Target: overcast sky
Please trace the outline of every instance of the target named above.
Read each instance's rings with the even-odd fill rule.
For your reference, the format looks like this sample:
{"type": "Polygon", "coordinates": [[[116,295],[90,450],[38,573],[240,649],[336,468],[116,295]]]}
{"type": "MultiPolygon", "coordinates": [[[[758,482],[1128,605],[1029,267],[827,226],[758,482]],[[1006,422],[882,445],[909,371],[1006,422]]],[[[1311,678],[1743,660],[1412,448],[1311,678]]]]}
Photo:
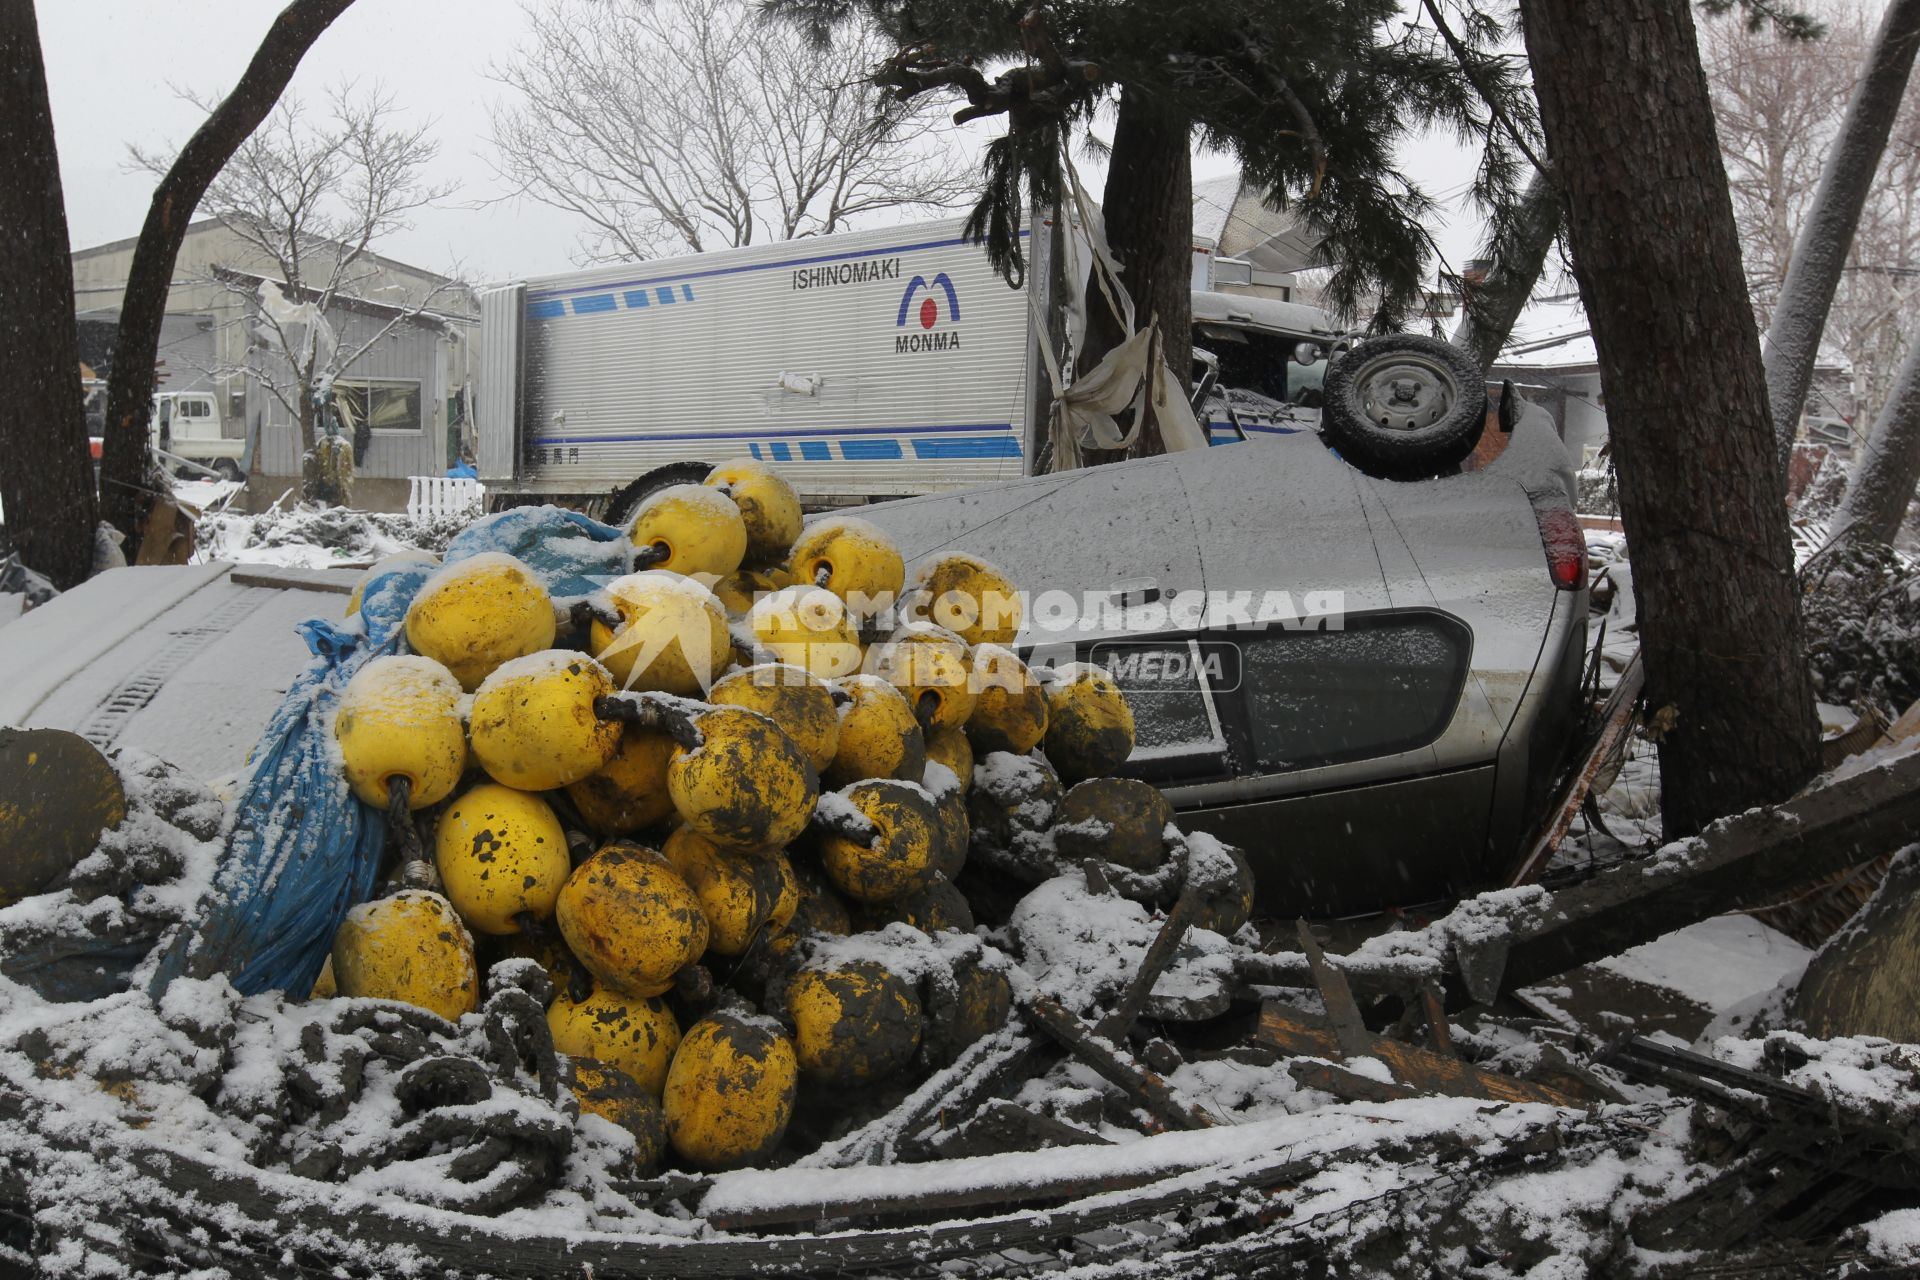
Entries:
{"type": "MultiPolygon", "coordinates": [[[[509,60],[526,29],[519,0],[461,0],[456,4],[431,4],[416,0],[358,0],[314,45],[293,80],[293,90],[312,100],[346,77],[385,84],[410,120],[431,120],[441,147],[434,176],[462,184],[457,206],[420,212],[412,229],[376,247],[391,256],[437,271],[459,262],[467,279],[487,281],[568,269],[580,226],[569,216],[529,201],[497,202],[501,192],[489,166],[486,105],[504,90],[485,75],[488,63],[509,60]]],[[[128,143],[164,149],[181,143],[199,122],[200,111],[176,95],[175,86],[217,97],[235,82],[279,7],[279,0],[41,0],[37,3],[73,246],[80,248],[138,234],[150,198],[153,178],[127,168],[128,143]]],[[[1408,168],[1433,191],[1451,193],[1463,187],[1470,162],[1457,147],[1438,142],[1407,158],[1408,168]]],[[[1476,232],[1471,218],[1455,218],[1457,225],[1435,230],[1455,264],[1471,252],[1476,232]]],[[[1218,157],[1200,157],[1195,178],[1217,175],[1231,168],[1218,157]]],[[[998,122],[982,122],[974,136],[987,137],[998,122]]]]}

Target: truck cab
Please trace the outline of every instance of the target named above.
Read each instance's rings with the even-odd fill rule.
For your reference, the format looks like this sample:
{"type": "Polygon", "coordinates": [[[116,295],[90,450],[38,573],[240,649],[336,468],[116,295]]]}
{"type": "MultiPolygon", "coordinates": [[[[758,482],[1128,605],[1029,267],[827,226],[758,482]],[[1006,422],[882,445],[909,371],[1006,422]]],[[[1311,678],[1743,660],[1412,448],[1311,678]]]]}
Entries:
{"type": "Polygon", "coordinates": [[[245,441],[226,436],[219,397],[210,391],[160,392],[154,395],[150,429],[153,447],[164,452],[239,479],[245,441]]]}
{"type": "Polygon", "coordinates": [[[1198,290],[1192,293],[1197,415],[1211,445],[1318,430],[1328,358],[1347,341],[1321,309],[1288,301],[1198,290]]]}

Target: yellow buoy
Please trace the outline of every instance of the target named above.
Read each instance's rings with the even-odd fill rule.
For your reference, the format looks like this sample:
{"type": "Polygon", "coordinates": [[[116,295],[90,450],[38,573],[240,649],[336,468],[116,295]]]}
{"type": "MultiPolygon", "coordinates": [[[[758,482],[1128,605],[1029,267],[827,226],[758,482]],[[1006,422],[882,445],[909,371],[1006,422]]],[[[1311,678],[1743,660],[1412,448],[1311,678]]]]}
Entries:
{"type": "Polygon", "coordinates": [[[783,560],[803,527],[801,501],[792,486],[771,467],[750,458],[737,458],[716,466],[703,483],[725,492],[740,509],[747,535],[746,561],[755,564],[771,564],[783,560]]]}
{"type": "Polygon", "coordinates": [[[765,663],[734,671],[715,683],[706,700],[715,706],[736,706],[765,715],[781,727],[794,740],[817,771],[824,770],[832,761],[838,744],[840,724],[830,685],[800,667],[781,663],[765,663]]]}
{"type": "Polygon", "coordinates": [[[906,697],[888,682],[874,675],[860,674],[837,682],[849,699],[841,709],[839,738],[834,759],[822,775],[830,786],[843,786],[866,778],[889,778],[918,782],[924,774],[926,755],[923,732],[906,697]]]}
{"type": "Polygon", "coordinates": [[[964,643],[950,632],[922,623],[897,630],[886,643],[868,654],[868,668],[901,691],[924,729],[960,729],[972,715],[975,704],[970,656],[964,643]]]}
{"type": "Polygon", "coordinates": [[[816,587],[801,585],[782,589],[755,602],[746,617],[756,645],[779,662],[801,668],[817,677],[828,679],[851,675],[859,670],[864,656],[853,621],[849,616],[845,603],[836,595],[816,587]]]}
{"type": "Polygon", "coordinates": [[[569,949],[600,982],[628,995],[646,997],[665,994],[679,970],[697,961],[707,948],[709,929],[693,891],[659,853],[633,845],[609,844],[574,870],[557,901],[556,918],[569,949]]]}
{"type": "Polygon", "coordinates": [[[673,805],[667,787],[667,767],[675,745],[665,731],[627,725],[613,756],[598,771],[567,785],[567,795],[588,827],[604,839],[632,835],[673,815],[673,805]]]}
{"type": "Polygon", "coordinates": [[[1111,774],[1129,759],[1135,744],[1135,718],[1122,692],[1105,670],[1094,665],[1077,663],[1058,667],[1046,691],[1048,714],[1043,750],[1063,779],[1069,782],[1111,774]]]}
{"type": "Polygon", "coordinates": [[[504,664],[489,676],[474,696],[470,718],[470,741],[476,758],[496,781],[525,791],[559,788],[595,773],[611,759],[623,740],[620,724],[597,717],[594,702],[614,692],[609,672],[589,655],[569,650],[550,650],[504,664]]]}
{"type": "Polygon", "coordinates": [[[1021,660],[1009,650],[989,643],[974,650],[973,681],[976,695],[974,707],[965,730],[976,753],[983,755],[1001,751],[1025,756],[1043,741],[1048,727],[1048,701],[1045,689],[1021,660]]]}
{"type": "Polygon", "coordinates": [[[481,784],[464,793],[441,816],[436,838],[436,863],[447,898],[467,925],[484,934],[504,935],[522,932],[524,921],[550,918],[560,891],[572,869],[565,833],[550,807],[539,796],[496,784],[481,784]]]}
{"type": "Polygon", "coordinates": [[[689,1028],[672,1060],[662,1097],[669,1141],[683,1159],[702,1169],[714,1171],[746,1167],[769,1158],[778,1147],[792,1114],[797,1086],[797,1062],[793,1045],[771,1018],[719,1010],[689,1028]]]}
{"type": "Polygon", "coordinates": [[[708,949],[719,956],[738,956],[745,952],[757,933],[768,923],[780,901],[782,878],[772,859],[726,850],[684,825],[674,830],[662,845],[662,853],[691,888],[710,927],[708,949]]]}
{"type": "Polygon", "coordinates": [[[668,767],[668,787],[676,810],[687,827],[716,843],[745,852],[786,847],[806,827],[818,796],[818,777],[799,746],[772,719],[741,707],[721,706],[696,714],[692,724],[702,740],[696,749],[676,748],[668,767]]]}
{"type": "Polygon", "coordinates": [[[366,664],[348,683],[339,702],[334,728],[349,785],[363,802],[385,811],[390,801],[389,782],[404,778],[409,785],[408,806],[416,810],[443,800],[458,782],[465,765],[466,739],[459,712],[461,686],[445,667],[431,659],[417,656],[382,656],[366,664]]]}
{"type": "Polygon", "coordinates": [[[671,1059],[681,1039],[680,1027],[668,1005],[658,998],[633,998],[607,988],[598,988],[584,1000],[575,1001],[563,994],[547,1009],[547,1020],[556,1051],[572,1056],[596,1059],[620,1069],[656,1100],[661,1093],[671,1059]]]}
{"type": "Polygon", "coordinates": [[[510,555],[489,552],[473,556],[443,568],[425,583],[407,611],[406,638],[413,652],[442,662],[467,691],[472,691],[503,662],[551,648],[558,630],[551,600],[542,582],[527,565],[510,555]]]}
{"type": "Polygon", "coordinates": [[[724,608],[708,589],[692,579],[655,569],[617,579],[605,590],[612,608],[622,619],[617,630],[596,619],[589,630],[592,649],[624,690],[662,692],[689,697],[701,695],[731,662],[731,640],[724,608]]]}
{"type": "Polygon", "coordinates": [[[1165,830],[1174,819],[1173,807],[1157,789],[1144,782],[1126,778],[1102,777],[1083,780],[1067,791],[1058,809],[1054,834],[1057,849],[1073,859],[1097,858],[1136,870],[1153,870],[1164,861],[1166,850],[1165,830]]]}
{"type": "Polygon", "coordinates": [[[959,790],[963,792],[971,785],[974,763],[973,749],[965,733],[955,727],[940,727],[925,735],[925,751],[927,764],[940,764],[951,773],[959,790]]]}
{"type": "Polygon", "coordinates": [[[908,1064],[919,1044],[922,1031],[922,1008],[912,986],[880,964],[867,960],[838,965],[809,965],[786,985],[785,1000],[788,1019],[795,1029],[793,1042],[799,1069],[811,1082],[844,1090],[881,1080],[908,1064]]]}
{"type": "Polygon", "coordinates": [[[421,890],[409,890],[357,905],[348,911],[333,940],[331,960],[339,996],[393,1000],[410,1004],[453,1021],[477,1008],[479,981],[472,940],[449,902],[439,894],[421,890]]]}
{"type": "Polygon", "coordinates": [[[924,564],[914,577],[915,615],[958,634],[969,646],[988,643],[1004,646],[1012,644],[1023,619],[1023,606],[1015,587],[1001,571],[979,558],[963,553],[949,553],[924,564]]]}
{"type": "Polygon", "coordinates": [[[821,865],[834,885],[850,897],[863,902],[880,902],[920,890],[933,879],[938,820],[931,802],[920,787],[896,781],[870,780],[853,784],[839,793],[842,803],[849,804],[874,828],[871,837],[834,832],[825,836],[820,843],[821,865]]]}
{"type": "Polygon", "coordinates": [[[782,589],[786,584],[765,572],[743,568],[730,575],[716,579],[710,588],[730,617],[741,617],[747,615],[756,600],[782,589]]]}
{"type": "Polygon", "coordinates": [[[652,549],[657,557],[648,566],[684,575],[706,574],[721,578],[738,570],[746,552],[748,537],[740,508],[720,491],[700,485],[685,484],[666,487],[644,499],[630,527],[629,537],[638,553],[652,549]]]}
{"type": "Polygon", "coordinates": [[[657,1091],[649,1092],[616,1066],[579,1056],[570,1060],[569,1085],[583,1113],[598,1116],[627,1132],[634,1139],[633,1173],[644,1178],[658,1167],[667,1147],[664,1112],[657,1099],[657,1091]]]}
{"type": "Polygon", "coordinates": [[[793,545],[790,564],[795,583],[821,586],[853,605],[857,616],[871,616],[892,606],[904,584],[904,560],[895,541],[870,522],[850,515],[822,519],[805,528],[793,545]]]}

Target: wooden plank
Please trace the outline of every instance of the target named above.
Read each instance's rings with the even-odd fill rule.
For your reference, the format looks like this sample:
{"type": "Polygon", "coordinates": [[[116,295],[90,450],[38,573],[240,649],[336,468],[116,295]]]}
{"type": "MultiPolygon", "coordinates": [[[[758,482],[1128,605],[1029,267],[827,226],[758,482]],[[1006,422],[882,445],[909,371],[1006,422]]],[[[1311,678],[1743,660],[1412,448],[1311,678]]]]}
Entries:
{"type": "MultiPolygon", "coordinates": [[[[1712,916],[1773,901],[1788,891],[1873,856],[1920,841],[1920,752],[1911,752],[1858,774],[1819,786],[1783,804],[1722,819],[1682,848],[1670,848],[1654,858],[1633,860],[1552,895],[1517,916],[1511,929],[1496,937],[1483,927],[1474,931],[1506,953],[1490,983],[1497,990],[1529,986],[1573,968],[1611,956],[1712,916]]],[[[1468,962],[1457,942],[1453,943],[1455,980],[1448,983],[1449,1008],[1486,999],[1457,976],[1468,962]]],[[[1447,937],[1444,920],[1433,927],[1447,937]]]]}
{"type": "Polygon", "coordinates": [[[1210,1114],[1179,1097],[1160,1077],[1141,1066],[1128,1053],[1099,1036],[1093,1027],[1048,996],[1030,996],[1022,1000],[1021,1009],[1028,1020],[1121,1090],[1166,1128],[1191,1130],[1212,1127],[1218,1122],[1210,1114]]]}
{"type": "Polygon", "coordinates": [[[1365,1025],[1352,992],[1343,974],[1329,965],[1322,949],[1306,921],[1302,919],[1296,923],[1296,934],[1328,1013],[1342,1057],[1366,1055],[1370,1050],[1371,1037],[1365,1025]]]}
{"type": "Polygon", "coordinates": [[[342,569],[315,570],[283,566],[237,565],[229,575],[229,582],[241,586],[350,595],[357,585],[362,571],[342,569]]]}
{"type": "MultiPolygon", "coordinates": [[[[1422,1094],[1439,1094],[1511,1102],[1533,1102],[1565,1107],[1585,1107],[1585,1101],[1559,1090],[1482,1069],[1458,1059],[1384,1037],[1369,1037],[1367,1053],[1385,1063],[1396,1082],[1422,1094]]],[[[1322,1021],[1274,1001],[1263,1004],[1254,1040],[1291,1057],[1336,1058],[1342,1050],[1336,1033],[1322,1021]]]]}
{"type": "Polygon", "coordinates": [[[1533,882],[1546,870],[1591,791],[1596,778],[1616,752],[1624,750],[1630,736],[1644,683],[1644,670],[1637,650],[1620,676],[1602,711],[1598,731],[1584,756],[1554,798],[1544,826],[1531,841],[1508,882],[1510,887],[1533,882]]]}

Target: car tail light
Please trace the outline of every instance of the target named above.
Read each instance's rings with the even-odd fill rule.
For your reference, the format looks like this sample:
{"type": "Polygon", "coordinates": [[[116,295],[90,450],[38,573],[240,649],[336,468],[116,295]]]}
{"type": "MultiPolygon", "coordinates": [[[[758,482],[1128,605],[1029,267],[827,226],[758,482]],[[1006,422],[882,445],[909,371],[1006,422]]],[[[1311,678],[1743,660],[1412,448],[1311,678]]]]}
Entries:
{"type": "Polygon", "coordinates": [[[1565,591],[1579,591],[1588,585],[1588,563],[1586,541],[1576,515],[1563,493],[1557,492],[1534,496],[1533,505],[1539,530],[1547,557],[1550,578],[1556,588],[1565,591]]]}

